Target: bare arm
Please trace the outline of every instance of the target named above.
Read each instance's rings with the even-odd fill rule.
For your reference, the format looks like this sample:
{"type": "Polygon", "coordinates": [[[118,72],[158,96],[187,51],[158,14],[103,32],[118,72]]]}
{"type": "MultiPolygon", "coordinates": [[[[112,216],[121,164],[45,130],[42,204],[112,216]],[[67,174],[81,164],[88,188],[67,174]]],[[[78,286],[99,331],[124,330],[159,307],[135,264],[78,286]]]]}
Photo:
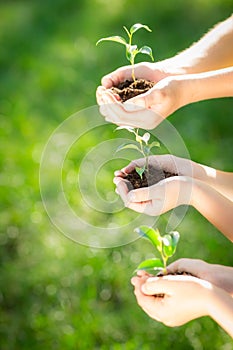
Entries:
{"type": "Polygon", "coordinates": [[[195,180],[194,183],[193,193],[191,201],[191,205],[196,209],[209,221],[224,234],[233,242],[233,232],[232,228],[233,222],[233,202],[228,199],[215,190],[211,187],[200,181],[195,180]]]}
{"type": "Polygon", "coordinates": [[[169,59],[162,62],[162,66],[167,68],[168,71],[174,70],[178,74],[191,74],[214,70],[232,66],[233,64],[233,14],[228,19],[218,24],[206,34],[197,42],[195,43],[189,48],[169,59]]]}

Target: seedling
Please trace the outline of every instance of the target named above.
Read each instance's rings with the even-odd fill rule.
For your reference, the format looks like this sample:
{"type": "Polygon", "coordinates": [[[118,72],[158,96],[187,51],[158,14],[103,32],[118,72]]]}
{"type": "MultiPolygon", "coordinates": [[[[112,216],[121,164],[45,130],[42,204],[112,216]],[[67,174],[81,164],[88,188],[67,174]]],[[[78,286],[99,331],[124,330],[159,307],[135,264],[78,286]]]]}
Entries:
{"type": "Polygon", "coordinates": [[[135,229],[138,234],[150,240],[150,241],[160,254],[161,258],[156,258],[148,259],[140,263],[135,271],[141,270],[145,270],[148,272],[159,272],[163,274],[163,275],[167,274],[167,262],[169,258],[173,256],[176,250],[180,235],[177,231],[161,236],[159,230],[145,225],[143,225],[135,229]]]}
{"type": "Polygon", "coordinates": [[[107,41],[111,41],[119,43],[125,46],[126,50],[126,57],[132,66],[132,78],[134,82],[135,80],[135,75],[134,71],[135,57],[140,53],[145,54],[149,56],[154,62],[154,58],[152,53],[152,49],[148,46],[143,46],[140,48],[136,45],[132,43],[133,34],[140,29],[144,29],[150,32],[151,32],[151,30],[147,25],[139,24],[141,23],[136,23],[128,30],[125,26],[123,27],[126,32],[128,36],[128,43],[127,41],[124,37],[120,36],[112,36],[104,38],[99,39],[96,44],[97,46],[100,42],[107,41]]]}
{"type": "Polygon", "coordinates": [[[118,130],[125,129],[134,134],[137,144],[133,143],[126,143],[119,146],[116,151],[117,152],[124,149],[135,149],[141,153],[145,159],[145,164],[142,168],[138,167],[135,167],[136,172],[137,172],[141,179],[144,172],[149,170],[148,168],[149,156],[153,147],[160,147],[160,143],[156,141],[149,143],[150,137],[150,133],[147,132],[142,135],[144,136],[139,136],[139,130],[140,129],[127,126],[120,126],[115,129],[118,130]]]}

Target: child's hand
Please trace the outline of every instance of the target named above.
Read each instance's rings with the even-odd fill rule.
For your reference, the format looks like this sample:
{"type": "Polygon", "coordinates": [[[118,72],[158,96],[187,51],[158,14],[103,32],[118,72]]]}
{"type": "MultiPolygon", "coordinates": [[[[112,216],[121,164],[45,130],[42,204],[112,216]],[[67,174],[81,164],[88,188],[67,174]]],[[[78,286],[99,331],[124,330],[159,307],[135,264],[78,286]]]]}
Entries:
{"type": "Polygon", "coordinates": [[[179,326],[189,321],[199,317],[204,316],[209,314],[209,305],[211,302],[211,284],[207,282],[191,276],[181,276],[149,277],[145,275],[141,277],[133,277],[131,281],[134,286],[134,292],[140,307],[152,318],[165,324],[170,327],[179,326]],[[164,297],[156,297],[156,294],[164,294],[164,297]]]}

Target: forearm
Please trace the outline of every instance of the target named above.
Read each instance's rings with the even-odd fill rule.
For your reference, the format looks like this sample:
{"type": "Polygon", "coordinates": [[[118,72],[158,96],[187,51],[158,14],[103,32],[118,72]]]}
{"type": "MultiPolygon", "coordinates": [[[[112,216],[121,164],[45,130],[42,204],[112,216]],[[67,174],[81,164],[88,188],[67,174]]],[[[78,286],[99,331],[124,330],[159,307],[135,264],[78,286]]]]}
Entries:
{"type": "Polygon", "coordinates": [[[226,236],[233,242],[233,232],[232,228],[233,224],[233,214],[232,216],[233,208],[233,203],[228,199],[212,188],[201,181],[194,180],[193,184],[192,191],[191,205],[197,210],[209,221],[226,236]]]}
{"type": "Polygon", "coordinates": [[[183,76],[183,80],[187,82],[188,85],[185,87],[189,87],[189,91],[185,90],[186,94],[184,94],[184,98],[186,95],[188,100],[185,104],[191,103],[204,100],[216,98],[227,97],[233,97],[233,65],[232,67],[221,69],[219,70],[196,74],[187,75],[183,76]]]}
{"type": "Polygon", "coordinates": [[[212,283],[216,286],[223,289],[233,297],[233,267],[220,265],[216,264],[211,264],[204,262],[203,262],[205,267],[202,270],[199,277],[212,283]]]}
{"type": "Polygon", "coordinates": [[[217,191],[223,195],[230,200],[233,201],[233,173],[221,171],[195,162],[192,162],[192,166],[193,172],[192,176],[196,179],[204,182],[208,185],[212,187],[217,191]]]}
{"type": "Polygon", "coordinates": [[[179,76],[169,78],[178,92],[179,92],[179,98],[177,101],[178,105],[177,107],[179,108],[192,103],[204,100],[226,97],[233,97],[233,67],[223,69],[204,73],[194,74],[179,75],[179,76]]]}
{"type": "Polygon", "coordinates": [[[211,292],[212,296],[210,297],[211,301],[209,305],[209,316],[217,322],[233,339],[233,299],[229,294],[225,292],[221,289],[216,287],[211,292]]]}
{"type": "Polygon", "coordinates": [[[191,74],[214,70],[232,66],[233,64],[233,14],[231,17],[220,23],[212,29],[197,42],[195,43],[189,48],[173,57],[162,62],[162,63],[167,71],[172,71],[176,74],[191,74]]]}

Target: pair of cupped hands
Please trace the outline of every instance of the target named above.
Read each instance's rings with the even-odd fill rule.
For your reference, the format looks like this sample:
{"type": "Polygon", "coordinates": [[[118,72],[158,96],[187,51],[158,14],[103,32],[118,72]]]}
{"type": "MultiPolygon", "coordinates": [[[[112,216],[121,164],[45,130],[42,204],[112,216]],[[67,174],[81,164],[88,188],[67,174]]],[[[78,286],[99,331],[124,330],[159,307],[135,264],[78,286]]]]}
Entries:
{"type": "MultiPolygon", "coordinates": [[[[188,259],[181,259],[168,266],[168,272],[172,274],[179,272],[188,272],[193,275],[169,275],[161,277],[153,277],[143,271],[139,271],[137,275],[130,280],[134,286],[137,302],[149,316],[169,326],[177,326],[185,323],[194,318],[210,314],[210,310],[212,303],[213,295],[222,293],[233,294],[233,285],[227,283],[228,277],[223,284],[223,275],[233,273],[225,267],[218,265],[212,265],[200,260],[188,259]],[[155,294],[164,294],[164,298],[156,298],[155,294]]],[[[121,82],[131,77],[131,66],[119,68],[114,72],[102,78],[102,85],[98,87],[96,95],[100,110],[106,121],[119,125],[128,125],[136,128],[153,129],[176,110],[190,102],[187,92],[192,93],[189,83],[184,76],[169,73],[162,66],[148,63],[140,63],[135,66],[135,73],[137,77],[147,79],[156,82],[153,88],[146,93],[133,98],[123,104],[118,96],[112,92],[111,87],[116,86],[121,82]]],[[[169,155],[149,156],[149,164],[156,167],[178,175],[163,180],[158,183],[146,188],[131,190],[126,177],[135,167],[143,167],[146,159],[137,159],[124,168],[115,172],[114,182],[116,186],[116,191],[122,199],[126,207],[138,212],[154,216],[160,215],[180,205],[192,205],[194,200],[193,196],[195,183],[201,182],[205,184],[205,177],[201,178],[204,172],[201,165],[190,160],[169,155]]]]}
{"type": "MultiPolygon", "coordinates": [[[[177,109],[186,104],[185,93],[187,90],[184,86],[184,75],[179,76],[168,72],[160,63],[156,64],[144,62],[135,65],[135,75],[139,78],[147,79],[155,82],[155,86],[146,93],[137,96],[124,103],[121,102],[118,95],[113,93],[111,88],[118,85],[121,82],[131,78],[132,70],[131,66],[122,67],[102,78],[102,85],[98,87],[96,92],[97,102],[100,107],[100,112],[105,118],[105,120],[121,126],[124,125],[151,130],[158,125],[167,117],[177,109]]],[[[180,175],[160,182],[147,188],[129,191],[125,177],[136,167],[143,167],[145,160],[141,159],[135,160],[123,169],[115,172],[114,182],[117,188],[117,192],[121,197],[126,207],[141,213],[156,216],[166,212],[182,204],[190,204],[191,199],[192,177],[192,166],[189,160],[179,158],[168,155],[162,156],[153,156],[149,157],[149,164],[173,173],[180,175]]]]}

